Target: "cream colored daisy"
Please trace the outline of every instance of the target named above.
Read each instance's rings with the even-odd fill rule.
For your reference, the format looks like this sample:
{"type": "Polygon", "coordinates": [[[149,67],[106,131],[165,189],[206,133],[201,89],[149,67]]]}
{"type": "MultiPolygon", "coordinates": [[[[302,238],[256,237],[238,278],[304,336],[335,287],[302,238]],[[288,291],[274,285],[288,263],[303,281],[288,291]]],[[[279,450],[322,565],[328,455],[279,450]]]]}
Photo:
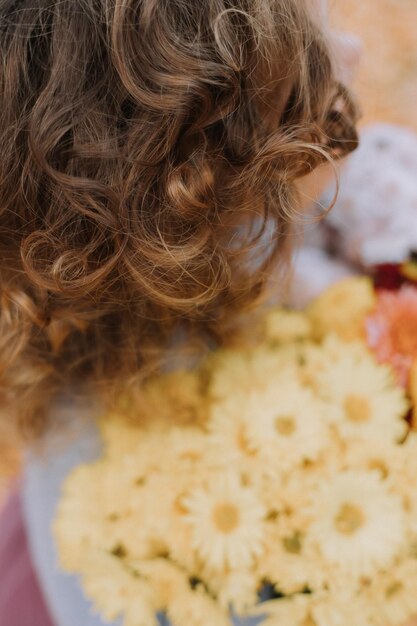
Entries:
{"type": "Polygon", "coordinates": [[[389,490],[384,482],[375,473],[367,473],[351,470],[335,476],[312,496],[313,501],[310,511],[312,519],[307,538],[313,545],[317,546],[322,557],[329,565],[346,577],[346,583],[353,584],[362,577],[372,577],[380,568],[389,567],[405,544],[405,513],[401,498],[389,490]]]}
{"type": "Polygon", "coordinates": [[[411,533],[412,541],[416,546],[415,552],[417,556],[417,487],[416,483],[417,471],[417,432],[411,431],[408,436],[406,441],[403,445],[399,446],[400,463],[398,465],[398,469],[395,474],[396,478],[396,490],[403,496],[408,516],[407,520],[409,533],[411,533]]]}
{"type": "Polygon", "coordinates": [[[147,485],[147,495],[142,514],[136,518],[140,523],[141,527],[147,531],[154,545],[163,547],[162,551],[168,552],[171,557],[191,572],[200,567],[198,556],[192,545],[191,527],[185,522],[188,511],[184,501],[194,490],[199,488],[204,482],[202,475],[197,472],[190,472],[186,471],[182,473],[156,475],[149,478],[147,485]]]}
{"type": "Polygon", "coordinates": [[[210,371],[209,395],[212,400],[218,401],[230,398],[232,389],[235,397],[246,394],[249,388],[261,392],[271,379],[278,375],[284,365],[288,366],[289,359],[287,354],[280,350],[273,350],[264,346],[260,346],[254,349],[240,350],[222,350],[213,356],[210,371]]]}
{"type": "Polygon", "coordinates": [[[261,461],[259,453],[254,447],[249,438],[248,427],[244,411],[240,409],[244,403],[240,398],[231,397],[225,401],[212,404],[211,414],[208,424],[208,432],[206,438],[206,459],[209,466],[215,468],[219,471],[224,471],[228,468],[233,467],[246,483],[256,487],[262,482],[264,475],[272,473],[272,468],[261,461]]]}
{"type": "Polygon", "coordinates": [[[407,623],[417,616],[417,559],[406,559],[395,566],[373,578],[369,585],[364,587],[363,595],[367,600],[373,611],[373,623],[376,626],[402,626],[407,623]]]}
{"type": "Polygon", "coordinates": [[[332,331],[345,340],[350,341],[357,338],[365,338],[365,316],[374,309],[376,302],[376,296],[371,280],[366,277],[356,277],[343,280],[333,285],[315,300],[307,310],[316,336],[320,339],[332,331]]]}
{"type": "Polygon", "coordinates": [[[261,623],[262,626],[317,626],[313,623],[309,623],[310,612],[310,608],[312,604],[312,598],[311,594],[295,594],[290,597],[272,600],[261,603],[252,610],[252,615],[266,618],[261,623]]]}
{"type": "Polygon", "coordinates": [[[207,438],[205,433],[202,429],[195,427],[179,427],[175,426],[170,428],[166,427],[163,433],[159,436],[153,451],[154,459],[158,459],[158,466],[156,471],[167,474],[190,471],[202,471],[205,464],[205,452],[207,445],[207,438]],[[159,453],[163,449],[163,454],[159,453]]]}
{"type": "Polygon", "coordinates": [[[81,466],[69,476],[64,485],[65,496],[60,502],[54,524],[54,536],[61,547],[60,552],[63,565],[68,568],[76,567],[76,561],[88,545],[110,551],[121,549],[132,557],[143,558],[149,554],[149,540],[150,534],[145,524],[148,498],[141,479],[136,484],[136,478],[140,473],[135,471],[135,464],[131,457],[121,457],[117,462],[102,460],[88,466],[81,466]],[[141,524],[136,523],[138,519],[144,520],[141,524]]]}
{"type": "Polygon", "coordinates": [[[79,570],[82,576],[83,587],[88,597],[94,604],[96,611],[100,613],[105,620],[112,621],[121,616],[125,618],[123,622],[125,626],[131,626],[135,623],[139,626],[157,626],[154,596],[151,586],[139,575],[125,564],[123,560],[95,548],[86,549],[83,560],[79,565],[79,570]]]}
{"type": "Polygon", "coordinates": [[[344,448],[339,460],[339,468],[345,470],[350,469],[354,469],[366,472],[375,472],[383,481],[387,481],[395,489],[400,492],[402,484],[405,480],[405,470],[406,462],[404,445],[401,445],[380,439],[375,439],[371,446],[368,440],[360,440],[353,442],[345,442],[344,448]]]}
{"type": "Polygon", "coordinates": [[[388,442],[396,442],[402,439],[407,432],[408,428],[404,418],[408,409],[408,404],[404,392],[395,383],[390,369],[386,366],[378,365],[364,347],[362,354],[358,352],[357,346],[350,350],[347,345],[337,358],[329,359],[327,367],[318,370],[315,378],[318,392],[332,407],[331,417],[343,437],[350,438],[381,439],[388,442]]]}
{"type": "Polygon", "coordinates": [[[168,433],[167,423],[162,429],[156,418],[153,425],[147,426],[131,423],[117,416],[107,416],[101,420],[99,425],[102,438],[105,446],[104,455],[107,462],[118,462],[125,457],[129,458],[133,458],[136,466],[136,471],[144,475],[148,473],[161,470],[161,460],[166,458],[166,453],[162,458],[159,452],[168,433]]]}
{"type": "Polygon", "coordinates": [[[289,370],[275,379],[270,380],[267,388],[261,393],[248,393],[245,403],[241,408],[241,415],[247,424],[248,441],[266,461],[283,470],[288,470],[305,461],[312,461],[318,458],[320,454],[328,444],[328,426],[324,416],[326,407],[307,389],[299,383],[293,371],[289,370]]]}
{"type": "Polygon", "coordinates": [[[184,598],[192,592],[189,580],[189,576],[186,571],[182,569],[174,563],[162,558],[157,558],[147,561],[141,561],[137,563],[137,568],[144,580],[151,586],[154,599],[154,605],[158,611],[166,611],[173,601],[180,596],[184,598]]]}
{"type": "Polygon", "coordinates": [[[257,560],[256,571],[259,580],[267,580],[279,592],[286,595],[290,595],[301,592],[305,589],[314,586],[315,576],[320,563],[316,560],[316,552],[306,545],[304,532],[289,524],[286,528],[282,521],[274,526],[270,523],[265,542],[265,553],[262,559],[257,560]]]}
{"type": "Polygon", "coordinates": [[[325,591],[313,595],[308,624],[312,626],[374,626],[373,615],[373,608],[366,598],[358,594],[351,595],[348,590],[341,589],[337,593],[325,591]]]}
{"type": "Polygon", "coordinates": [[[210,482],[207,487],[193,490],[189,496],[183,499],[183,503],[188,512],[184,519],[191,527],[192,541],[193,547],[207,566],[215,571],[222,571],[227,567],[234,569],[250,566],[254,558],[259,556],[262,551],[262,541],[264,529],[263,520],[266,512],[253,489],[242,485],[235,475],[223,473],[210,482]]]}
{"type": "Polygon", "coordinates": [[[193,592],[185,594],[180,594],[173,598],[168,608],[167,613],[169,619],[173,626],[232,626],[230,618],[226,610],[222,609],[217,602],[208,595],[200,585],[193,592]]]}
{"type": "Polygon", "coordinates": [[[264,319],[265,329],[265,337],[268,342],[278,343],[295,341],[309,339],[312,333],[312,324],[310,319],[305,313],[278,308],[268,312],[264,319]]]}
{"type": "Polygon", "coordinates": [[[330,593],[325,590],[319,593],[305,594],[296,594],[291,596],[262,603],[256,609],[256,614],[267,613],[267,618],[261,626],[373,626],[368,603],[358,596],[352,596],[348,592],[330,593]]]}
{"type": "Polygon", "coordinates": [[[258,589],[260,585],[259,579],[253,570],[234,570],[227,571],[218,575],[209,577],[208,581],[210,589],[215,595],[221,607],[227,610],[232,609],[236,614],[243,615],[258,602],[258,589]]]}
{"type": "Polygon", "coordinates": [[[267,519],[279,524],[281,532],[289,533],[293,529],[305,532],[310,524],[310,517],[308,513],[308,508],[311,502],[311,494],[316,492],[322,484],[332,478],[334,474],[339,468],[328,451],[318,462],[307,462],[289,472],[266,479],[258,490],[259,496],[268,512],[267,519]],[[330,462],[327,460],[330,455],[330,462]]]}
{"type": "Polygon", "coordinates": [[[75,571],[87,547],[95,545],[97,548],[110,547],[105,526],[106,510],[106,496],[104,486],[104,477],[106,470],[106,465],[102,460],[90,465],[81,465],[74,469],[63,483],[63,496],[59,502],[53,524],[53,533],[59,549],[60,561],[63,567],[71,571],[75,571]]]}

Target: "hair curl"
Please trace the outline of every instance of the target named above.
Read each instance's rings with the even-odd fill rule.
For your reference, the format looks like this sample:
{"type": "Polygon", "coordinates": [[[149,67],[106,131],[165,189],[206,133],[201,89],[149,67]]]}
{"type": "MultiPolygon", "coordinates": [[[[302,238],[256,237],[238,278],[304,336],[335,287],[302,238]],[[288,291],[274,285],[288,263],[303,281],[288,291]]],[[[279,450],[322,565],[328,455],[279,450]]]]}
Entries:
{"type": "Polygon", "coordinates": [[[129,379],[141,380],[160,365],[172,339],[182,327],[188,337],[200,338],[201,344],[222,343],[233,327],[233,319],[260,299],[272,267],[286,255],[296,200],[295,181],[328,158],[344,155],[356,146],[355,109],[346,90],[336,80],[327,41],[301,0],[3,0],[0,5],[0,102],[0,392],[4,412],[27,433],[38,434],[45,428],[48,402],[64,387],[107,389],[129,379]],[[274,241],[253,264],[266,224],[273,225],[274,241]]]}

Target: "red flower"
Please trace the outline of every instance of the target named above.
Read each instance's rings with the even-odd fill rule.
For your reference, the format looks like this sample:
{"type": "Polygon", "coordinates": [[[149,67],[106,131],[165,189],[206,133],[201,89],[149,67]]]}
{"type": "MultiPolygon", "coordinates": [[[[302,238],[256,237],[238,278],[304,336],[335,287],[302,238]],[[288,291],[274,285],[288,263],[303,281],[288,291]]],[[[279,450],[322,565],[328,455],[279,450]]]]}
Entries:
{"type": "Polygon", "coordinates": [[[379,361],[391,364],[398,375],[399,380],[402,385],[407,386],[412,365],[417,358],[417,288],[409,286],[403,286],[398,292],[384,291],[379,292],[377,309],[366,319],[366,331],[368,344],[374,351],[379,361]]]}

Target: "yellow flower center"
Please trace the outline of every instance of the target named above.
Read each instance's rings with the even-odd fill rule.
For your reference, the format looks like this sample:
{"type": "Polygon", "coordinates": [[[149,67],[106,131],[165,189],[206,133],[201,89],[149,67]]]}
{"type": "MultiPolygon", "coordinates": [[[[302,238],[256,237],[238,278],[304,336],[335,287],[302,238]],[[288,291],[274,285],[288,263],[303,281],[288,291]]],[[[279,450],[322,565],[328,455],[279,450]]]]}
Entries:
{"type": "Polygon", "coordinates": [[[347,418],[351,421],[355,423],[362,423],[370,420],[372,416],[372,411],[368,399],[362,396],[352,394],[345,397],[344,407],[347,418]]]}
{"type": "Polygon", "coordinates": [[[234,505],[230,503],[224,502],[225,503],[220,503],[214,508],[212,518],[215,525],[219,531],[225,534],[231,533],[233,531],[239,526],[239,519],[240,517],[238,508],[234,505]]]}
{"type": "Polygon", "coordinates": [[[362,509],[350,503],[344,503],[341,507],[334,520],[336,529],[341,533],[347,535],[353,534],[365,524],[366,519],[362,509]]]}
{"type": "Polygon", "coordinates": [[[292,554],[300,554],[302,549],[302,543],[301,536],[299,532],[295,532],[292,536],[285,537],[282,542],[285,550],[292,554]]]}
{"type": "Polygon", "coordinates": [[[370,459],[368,463],[368,468],[371,470],[377,470],[380,474],[383,479],[387,478],[389,474],[389,470],[386,464],[383,459],[373,458],[375,459],[370,459]]]}
{"type": "Polygon", "coordinates": [[[386,598],[390,598],[394,596],[403,590],[403,585],[401,582],[397,581],[390,585],[386,590],[386,598]]]}
{"type": "Polygon", "coordinates": [[[275,421],[275,428],[278,433],[283,436],[291,436],[296,430],[296,422],[293,416],[278,416],[275,421]]]}
{"type": "Polygon", "coordinates": [[[310,614],[309,614],[303,621],[301,626],[317,626],[317,623],[310,614]]]}

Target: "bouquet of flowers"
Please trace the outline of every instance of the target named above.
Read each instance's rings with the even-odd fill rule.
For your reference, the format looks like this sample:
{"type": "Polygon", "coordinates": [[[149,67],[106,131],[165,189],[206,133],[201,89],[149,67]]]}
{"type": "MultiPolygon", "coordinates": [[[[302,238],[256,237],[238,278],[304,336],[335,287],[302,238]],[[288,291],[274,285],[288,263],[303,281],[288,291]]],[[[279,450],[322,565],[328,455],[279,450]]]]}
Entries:
{"type": "Polygon", "coordinates": [[[54,527],[62,568],[79,575],[85,592],[106,620],[123,616],[125,626],[150,626],[158,624],[158,614],[165,613],[173,626],[225,626],[254,617],[265,626],[400,626],[417,613],[417,433],[413,431],[412,413],[417,401],[417,287],[406,283],[398,290],[377,289],[369,278],[347,279],[328,290],[304,312],[276,308],[265,316],[262,339],[254,347],[218,350],[198,370],[170,373],[149,382],[145,390],[147,401],[140,407],[127,401],[100,422],[104,446],[103,458],[91,464],[78,466],[66,480],[54,527]]]}

